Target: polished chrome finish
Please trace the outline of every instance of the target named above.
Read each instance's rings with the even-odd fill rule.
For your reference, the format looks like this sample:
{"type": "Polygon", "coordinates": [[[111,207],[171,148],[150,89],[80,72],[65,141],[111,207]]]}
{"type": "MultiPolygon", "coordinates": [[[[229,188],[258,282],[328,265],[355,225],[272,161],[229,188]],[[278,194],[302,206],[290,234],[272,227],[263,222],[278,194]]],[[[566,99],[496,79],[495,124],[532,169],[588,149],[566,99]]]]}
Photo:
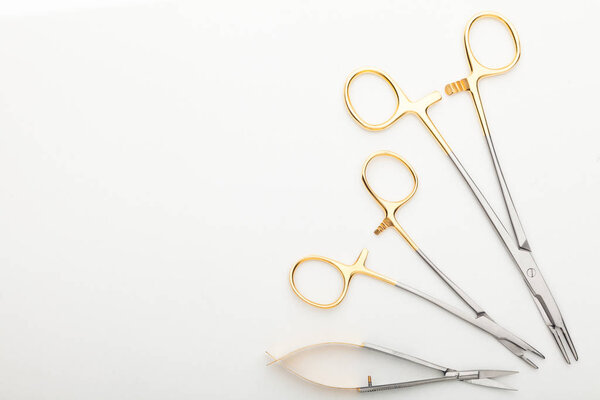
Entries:
{"type": "Polygon", "coordinates": [[[511,196],[497,156],[485,114],[478,84],[481,79],[502,74],[512,69],[519,60],[521,51],[520,42],[515,27],[505,18],[496,12],[482,12],[472,17],[465,28],[464,39],[466,54],[470,72],[468,76],[445,86],[445,93],[451,95],[465,91],[470,92],[485,137],[514,233],[514,238],[504,227],[495,213],[453,153],[449,145],[436,127],[428,114],[429,107],[441,99],[439,92],[434,92],[417,101],[411,101],[398,85],[387,73],[372,67],[360,69],[352,73],[347,80],[344,89],[344,98],[348,111],[358,124],[369,131],[381,131],[391,126],[406,114],[416,115],[457,167],[469,186],[517,264],[543,318],[566,361],[570,363],[567,347],[571,352],[573,358],[578,361],[578,355],[555,300],[530,254],[531,249],[511,196]],[[495,19],[503,24],[511,35],[515,51],[513,58],[509,63],[499,68],[486,66],[480,63],[475,56],[470,44],[470,31],[474,23],[485,18],[495,19]],[[350,86],[355,79],[364,74],[373,74],[383,79],[391,88],[396,99],[396,108],[387,120],[379,123],[369,123],[362,118],[352,103],[350,95],[350,86]]]}
{"type": "Polygon", "coordinates": [[[298,261],[290,271],[289,280],[294,293],[303,301],[315,307],[326,309],[338,306],[346,296],[351,281],[355,275],[365,275],[382,281],[419,297],[427,301],[477,327],[491,335],[514,354],[525,361],[530,365],[537,368],[534,363],[524,357],[525,351],[530,351],[543,358],[541,353],[521,339],[496,323],[484,313],[474,315],[459,309],[421,291],[382,275],[366,267],[365,262],[368,253],[367,249],[363,249],[354,263],[350,265],[345,264],[329,258],[320,256],[308,256],[298,261]],[[336,300],[328,304],[323,304],[312,301],[302,294],[295,283],[295,274],[298,268],[307,261],[319,261],[330,265],[338,270],[343,280],[343,289],[336,300]]]}
{"type": "Polygon", "coordinates": [[[360,392],[371,392],[387,390],[396,389],[415,386],[424,384],[433,383],[452,380],[458,380],[458,376],[444,376],[442,377],[430,378],[426,379],[416,380],[396,383],[379,385],[375,385],[360,387],[357,390],[360,392]]]}
{"type": "Polygon", "coordinates": [[[530,251],[519,246],[514,240],[486,199],[454,153],[452,152],[447,154],[462,176],[483,209],[494,228],[512,257],[531,293],[541,315],[557,344],[566,362],[570,364],[569,356],[566,351],[566,345],[570,349],[575,360],[578,360],[578,355],[557,304],[548,287],[530,251]]]}
{"type": "Polygon", "coordinates": [[[497,389],[516,390],[497,381],[494,379],[501,377],[517,373],[517,371],[495,370],[464,370],[460,371],[446,367],[406,354],[381,346],[369,343],[327,342],[308,345],[290,352],[280,357],[276,357],[267,352],[266,353],[272,360],[266,365],[279,364],[291,373],[311,383],[329,388],[340,389],[352,389],[361,392],[369,392],[394,389],[445,381],[460,381],[497,389]],[[286,365],[284,361],[303,351],[328,345],[341,345],[367,349],[386,354],[441,372],[443,376],[429,378],[409,381],[397,382],[374,385],[372,376],[368,374],[367,381],[367,386],[336,386],[306,377],[288,365],[286,365]]]}
{"type": "Polygon", "coordinates": [[[363,347],[369,349],[388,354],[426,367],[444,372],[448,370],[447,368],[430,362],[407,354],[399,352],[395,350],[387,348],[386,347],[367,342],[363,343],[363,347]]]}
{"type": "Polygon", "coordinates": [[[424,253],[421,249],[417,249],[417,253],[444,282],[474,311],[478,317],[482,316],[487,313],[457,285],[436,266],[424,253]]]}
{"type": "MultiPolygon", "coordinates": [[[[384,218],[374,233],[378,236],[388,228],[393,228],[417,253],[426,264],[456,293],[458,297],[470,307],[475,314],[475,319],[481,317],[485,317],[491,321],[491,319],[483,308],[476,303],[472,298],[454,282],[438,267],[429,259],[399,222],[396,215],[399,211],[416,193],[418,186],[418,178],[416,172],[408,162],[398,154],[388,151],[379,151],[370,155],[364,163],[362,170],[362,179],[363,183],[370,194],[381,207],[384,212],[384,218]],[[402,199],[393,201],[379,196],[371,186],[368,179],[367,174],[368,168],[371,162],[378,157],[386,157],[394,159],[398,161],[407,168],[412,177],[413,183],[412,187],[402,199]]],[[[535,364],[523,356],[525,348],[519,348],[511,342],[509,346],[504,339],[499,339],[497,335],[495,337],[506,347],[517,356],[522,359],[532,367],[537,368],[535,364]]],[[[432,298],[427,299],[471,323],[473,319],[470,315],[461,312],[459,313],[455,308],[447,306],[432,298]]],[[[519,338],[514,337],[515,340],[519,338]]]]}
{"type": "MultiPolygon", "coordinates": [[[[565,347],[569,348],[574,359],[579,358],[560,312],[552,295],[530,254],[531,248],[527,239],[499,162],[485,113],[479,87],[479,81],[484,78],[502,74],[512,69],[520,58],[521,49],[518,35],[514,27],[507,19],[495,12],[482,12],[472,17],[464,30],[464,41],[466,56],[470,71],[467,77],[447,85],[445,91],[449,95],[464,91],[469,92],[473,101],[488,148],[514,233],[514,239],[500,228],[494,220],[498,216],[489,212],[489,204],[482,203],[482,196],[476,192],[474,187],[470,184],[471,188],[518,265],[544,320],[556,342],[567,363],[571,363],[565,347]],[[495,19],[502,23],[508,30],[512,38],[515,51],[512,61],[500,68],[493,68],[485,66],[476,58],[470,44],[470,32],[473,25],[478,21],[487,18],[495,19]],[[529,257],[521,257],[518,252],[529,253],[529,257]]],[[[432,132],[437,139],[439,132],[432,132]]]]}
{"type": "Polygon", "coordinates": [[[496,173],[497,178],[499,183],[509,217],[519,248],[524,250],[531,251],[528,240],[527,239],[511,195],[509,190],[496,153],[491,134],[488,130],[488,135],[485,135],[486,140],[496,173]]]}

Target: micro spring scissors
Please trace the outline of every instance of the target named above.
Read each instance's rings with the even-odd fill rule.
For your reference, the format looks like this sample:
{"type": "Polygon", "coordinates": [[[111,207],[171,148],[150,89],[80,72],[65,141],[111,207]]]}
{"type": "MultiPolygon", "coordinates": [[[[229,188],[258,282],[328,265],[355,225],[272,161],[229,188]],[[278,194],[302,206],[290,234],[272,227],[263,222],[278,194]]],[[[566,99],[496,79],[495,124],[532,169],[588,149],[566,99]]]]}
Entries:
{"type": "Polygon", "coordinates": [[[525,352],[530,351],[543,358],[542,354],[530,345],[499,325],[488,316],[486,312],[429,260],[399,224],[395,217],[395,212],[403,205],[414,196],[418,186],[418,178],[410,164],[396,154],[389,152],[379,152],[370,156],[363,166],[362,177],[365,186],[378,203],[384,208],[386,215],[384,221],[374,233],[379,233],[389,226],[393,226],[419,255],[454,292],[474,311],[475,315],[470,314],[445,303],[425,293],[377,273],[369,269],[365,265],[367,250],[363,250],[354,264],[348,265],[320,256],[312,256],[306,257],[297,262],[290,272],[289,280],[294,293],[305,302],[313,306],[321,308],[332,308],[340,304],[347,293],[350,281],[355,274],[363,274],[390,284],[411,293],[428,301],[490,334],[510,351],[533,367],[538,368],[532,361],[525,357],[525,352]],[[299,266],[306,261],[319,261],[329,264],[339,271],[343,279],[343,289],[339,296],[334,302],[327,304],[317,303],[304,296],[297,287],[295,281],[295,274],[299,266]],[[375,194],[368,183],[366,173],[369,164],[375,157],[386,156],[394,158],[407,167],[413,179],[413,187],[408,195],[400,201],[388,201],[375,194]]]}
{"type": "Polygon", "coordinates": [[[345,84],[344,95],[346,105],[351,115],[363,128],[373,131],[382,130],[392,125],[403,116],[409,113],[414,114],[421,120],[458,170],[483,209],[512,257],[528,287],[536,305],[566,361],[570,363],[566,349],[567,345],[576,361],[578,356],[571,338],[557,304],[550,291],[533,257],[517,216],[497,160],[477,90],[477,83],[480,78],[503,73],[513,67],[520,55],[520,46],[516,30],[501,16],[494,13],[484,13],[474,17],[467,26],[465,37],[468,59],[473,73],[466,79],[450,85],[446,90],[453,92],[470,89],[478,111],[490,150],[512,224],[517,236],[516,241],[504,226],[491,206],[436,127],[427,112],[429,107],[441,99],[440,93],[436,91],[415,102],[409,100],[402,90],[385,72],[372,68],[361,69],[351,74],[345,84]],[[470,26],[477,20],[485,17],[498,19],[510,30],[515,46],[515,57],[507,66],[497,69],[484,67],[473,57],[469,42],[470,26]],[[354,79],[363,74],[373,74],[382,78],[390,85],[396,97],[396,109],[389,119],[379,124],[370,124],[359,116],[350,99],[349,88],[354,79]]]}
{"type": "Polygon", "coordinates": [[[277,358],[268,352],[265,352],[272,360],[266,365],[279,364],[291,373],[311,383],[333,389],[352,389],[361,392],[370,392],[403,388],[433,383],[448,381],[459,381],[492,388],[508,390],[516,390],[496,380],[497,378],[517,373],[517,371],[497,370],[465,370],[461,371],[438,365],[425,360],[378,345],[370,343],[325,342],[313,344],[300,348],[277,358]],[[352,348],[367,349],[372,351],[389,355],[401,359],[441,372],[444,375],[436,377],[416,380],[374,385],[370,374],[368,377],[366,386],[356,386],[352,387],[342,386],[335,386],[310,379],[285,364],[286,361],[295,355],[304,351],[322,347],[325,346],[344,346],[352,348]]]}

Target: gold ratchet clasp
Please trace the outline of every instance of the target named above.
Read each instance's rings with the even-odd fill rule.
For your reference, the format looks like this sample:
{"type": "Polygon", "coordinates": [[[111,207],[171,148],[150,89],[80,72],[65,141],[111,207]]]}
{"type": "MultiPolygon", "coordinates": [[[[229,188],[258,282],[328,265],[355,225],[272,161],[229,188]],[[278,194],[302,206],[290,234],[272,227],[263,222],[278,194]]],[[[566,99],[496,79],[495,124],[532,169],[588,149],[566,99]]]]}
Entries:
{"type": "Polygon", "coordinates": [[[396,231],[405,239],[415,251],[419,248],[416,244],[399,224],[395,216],[396,212],[407,202],[414,196],[418,187],[418,178],[415,171],[409,163],[397,154],[389,151],[380,151],[371,155],[364,164],[362,170],[362,181],[370,194],[383,209],[385,213],[384,219],[374,232],[377,236],[388,227],[393,226],[396,231]],[[367,170],[370,162],[378,157],[391,157],[401,162],[410,172],[413,182],[413,186],[409,194],[399,201],[392,201],[384,199],[375,193],[369,184],[367,178],[367,170]]]}

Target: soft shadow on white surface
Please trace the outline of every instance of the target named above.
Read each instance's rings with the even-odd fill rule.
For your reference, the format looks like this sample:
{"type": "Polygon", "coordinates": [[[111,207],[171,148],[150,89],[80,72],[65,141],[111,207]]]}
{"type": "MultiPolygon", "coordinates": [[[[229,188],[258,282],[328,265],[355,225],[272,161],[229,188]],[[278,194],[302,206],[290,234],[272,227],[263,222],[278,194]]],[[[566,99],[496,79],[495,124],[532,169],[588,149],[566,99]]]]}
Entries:
{"type": "MultiPolygon", "coordinates": [[[[560,3],[387,1],[283,2],[110,1],[105,8],[97,2],[27,3],[0,6],[0,283],[0,397],[9,399],[316,398],[350,398],[359,394],[322,390],[266,364],[265,349],[279,355],[311,343],[334,340],[378,343],[452,367],[519,369],[510,381],[520,392],[508,393],[467,385],[443,384],[411,389],[404,394],[412,398],[593,399],[600,395],[595,376],[600,366],[597,228],[600,224],[600,138],[595,120],[598,89],[597,4],[589,2],[560,3]],[[467,74],[463,43],[463,27],[472,15],[487,8],[499,11],[514,24],[520,35],[523,55],[514,71],[481,82],[483,100],[504,172],[540,267],[562,311],[582,359],[574,365],[566,366],[514,265],[455,169],[416,117],[407,116],[385,132],[364,132],[345,111],[342,90],[346,77],[356,68],[373,65],[389,73],[413,101],[467,74]],[[398,153],[414,166],[421,182],[417,194],[398,214],[398,220],[430,258],[503,325],[547,355],[534,372],[486,334],[419,299],[374,280],[357,276],[344,302],[332,311],[312,308],[295,297],[288,283],[288,271],[300,257],[315,253],[351,264],[364,246],[370,250],[366,266],[461,307],[460,302],[393,230],[372,235],[384,215],[361,184],[361,167],[368,154],[384,148],[398,153]]],[[[430,107],[430,115],[503,220],[507,220],[484,139],[469,96],[463,92],[430,107]]],[[[365,112],[391,108],[389,93],[370,95],[365,112]]],[[[506,38],[490,26],[490,46],[504,54],[506,38]]],[[[378,398],[397,398],[402,392],[375,393],[378,398]]],[[[357,95],[367,94],[373,82],[366,82],[357,95]]]]}

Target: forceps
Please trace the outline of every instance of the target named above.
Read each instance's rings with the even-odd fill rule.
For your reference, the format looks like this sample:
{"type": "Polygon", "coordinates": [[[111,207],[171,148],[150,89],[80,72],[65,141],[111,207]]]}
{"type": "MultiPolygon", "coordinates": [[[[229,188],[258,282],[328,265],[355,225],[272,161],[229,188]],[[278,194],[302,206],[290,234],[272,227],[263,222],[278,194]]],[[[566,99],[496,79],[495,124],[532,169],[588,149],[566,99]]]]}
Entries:
{"type": "MultiPolygon", "coordinates": [[[[416,252],[425,263],[458,295],[462,301],[472,309],[475,313],[477,318],[491,319],[484,309],[480,306],[472,299],[431,261],[402,227],[399,223],[395,215],[398,210],[409,200],[414,196],[418,186],[418,178],[414,170],[410,164],[397,154],[389,151],[379,151],[368,157],[362,168],[362,180],[369,193],[381,207],[384,211],[385,216],[382,222],[374,232],[377,236],[389,227],[393,227],[402,237],[416,252]],[[413,187],[410,193],[403,199],[399,201],[391,201],[384,199],[376,194],[368,182],[367,175],[367,170],[370,163],[377,157],[391,157],[401,162],[409,170],[413,180],[413,187]]],[[[536,349],[524,342],[525,346],[521,346],[517,343],[501,340],[500,342],[514,354],[522,359],[535,369],[537,367],[532,361],[525,357],[525,352],[530,351],[543,358],[545,357],[536,349]]]]}
{"type": "Polygon", "coordinates": [[[400,88],[385,72],[372,68],[361,69],[351,74],[344,87],[344,96],[346,105],[351,115],[363,128],[373,131],[382,130],[390,126],[406,114],[415,114],[423,123],[456,167],[485,212],[488,218],[511,255],[531,293],[536,305],[567,363],[571,363],[566,350],[567,345],[576,361],[578,356],[571,338],[557,304],[550,291],[535,261],[517,215],[497,159],[481,103],[477,86],[479,79],[503,73],[512,68],[519,59],[520,45],[516,31],[508,21],[498,14],[489,12],[475,16],[469,23],[465,31],[465,44],[467,51],[467,58],[472,71],[469,77],[445,87],[447,92],[457,92],[463,90],[470,90],[477,109],[486,138],[511,222],[517,238],[516,241],[504,226],[491,206],[436,127],[427,112],[429,107],[441,99],[440,93],[436,91],[415,102],[411,101],[400,88]],[[474,56],[470,46],[469,37],[470,29],[474,22],[485,17],[493,18],[502,22],[508,29],[515,45],[515,55],[512,61],[504,67],[496,69],[482,66],[474,56]],[[396,97],[396,109],[386,121],[376,124],[371,124],[360,117],[350,99],[349,88],[354,79],[363,74],[373,74],[380,77],[390,85],[396,97]]]}
{"type": "Polygon", "coordinates": [[[395,214],[398,209],[413,197],[417,189],[418,179],[414,169],[406,161],[396,154],[389,152],[379,152],[370,156],[365,163],[362,172],[362,179],[367,189],[375,199],[385,210],[385,219],[374,233],[378,234],[388,227],[393,226],[419,255],[454,292],[474,311],[475,315],[470,314],[445,303],[425,293],[377,273],[369,269],[365,265],[367,250],[363,250],[354,264],[347,265],[325,257],[317,256],[306,257],[297,262],[290,272],[289,280],[294,293],[305,302],[313,306],[321,308],[332,308],[340,304],[346,295],[349,287],[350,280],[357,274],[362,274],[375,278],[409,292],[430,302],[490,334],[510,351],[533,367],[538,368],[532,361],[525,357],[525,352],[529,351],[543,358],[542,354],[530,345],[492,320],[484,310],[453,282],[436,266],[425,255],[400,225],[396,219],[395,214]],[[297,287],[295,280],[295,274],[299,266],[306,261],[319,261],[329,264],[338,270],[343,279],[343,289],[339,296],[334,302],[327,304],[317,303],[304,296],[297,287]],[[413,180],[413,187],[408,195],[400,201],[388,201],[378,196],[371,188],[365,175],[369,164],[375,157],[386,156],[394,158],[401,162],[409,170],[413,180]]]}
{"type": "Polygon", "coordinates": [[[442,372],[444,376],[410,381],[398,382],[385,384],[373,385],[372,376],[368,376],[366,386],[348,387],[334,386],[309,379],[289,367],[281,365],[286,369],[293,374],[311,383],[330,388],[339,389],[353,389],[359,392],[370,392],[395,389],[445,381],[459,381],[492,388],[510,390],[516,390],[493,379],[500,377],[514,374],[518,371],[494,370],[467,370],[459,371],[432,363],[413,356],[396,351],[385,347],[370,343],[364,343],[360,344],[341,342],[329,342],[309,345],[293,351],[279,358],[275,357],[268,352],[265,353],[272,359],[268,366],[277,363],[281,363],[296,354],[303,351],[317,347],[325,346],[338,345],[363,348],[390,355],[394,357],[402,359],[442,372]]]}

